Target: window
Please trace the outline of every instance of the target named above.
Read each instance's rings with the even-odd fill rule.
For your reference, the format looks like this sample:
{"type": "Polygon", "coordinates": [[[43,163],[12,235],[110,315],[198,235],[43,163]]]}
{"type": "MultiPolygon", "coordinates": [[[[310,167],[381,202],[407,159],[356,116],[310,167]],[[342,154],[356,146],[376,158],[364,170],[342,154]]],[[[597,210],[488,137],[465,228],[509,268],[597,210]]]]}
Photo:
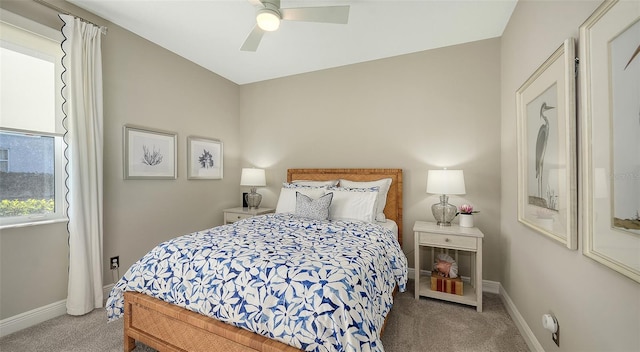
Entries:
{"type": "Polygon", "coordinates": [[[65,219],[64,188],[64,149],[62,121],[61,73],[63,69],[61,64],[62,52],[60,46],[62,36],[60,32],[0,9],[0,201],[0,223],[2,227],[46,222],[65,219]]]}
{"type": "Polygon", "coordinates": [[[9,152],[9,150],[7,149],[0,148],[0,172],[8,172],[9,152]]]}

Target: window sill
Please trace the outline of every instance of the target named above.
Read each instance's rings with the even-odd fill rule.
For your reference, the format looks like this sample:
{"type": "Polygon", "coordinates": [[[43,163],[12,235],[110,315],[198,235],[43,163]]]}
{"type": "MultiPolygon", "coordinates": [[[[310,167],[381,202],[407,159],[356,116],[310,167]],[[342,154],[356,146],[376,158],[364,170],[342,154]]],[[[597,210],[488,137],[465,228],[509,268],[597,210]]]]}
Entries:
{"type": "Polygon", "coordinates": [[[51,219],[38,221],[36,220],[28,222],[24,222],[15,224],[12,224],[0,225],[0,230],[16,228],[35,226],[41,225],[45,225],[57,223],[68,222],[68,218],[64,217],[66,218],[51,219]]]}

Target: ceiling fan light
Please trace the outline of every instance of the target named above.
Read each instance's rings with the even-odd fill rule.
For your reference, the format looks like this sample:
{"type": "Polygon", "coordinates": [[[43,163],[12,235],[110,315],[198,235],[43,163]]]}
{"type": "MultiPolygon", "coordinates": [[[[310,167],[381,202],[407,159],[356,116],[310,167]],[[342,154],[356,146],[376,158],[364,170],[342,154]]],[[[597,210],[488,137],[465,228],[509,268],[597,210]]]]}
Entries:
{"type": "Polygon", "coordinates": [[[257,24],[262,30],[267,31],[274,31],[278,29],[280,24],[280,17],[278,13],[270,9],[265,8],[259,11],[256,17],[257,24]]]}

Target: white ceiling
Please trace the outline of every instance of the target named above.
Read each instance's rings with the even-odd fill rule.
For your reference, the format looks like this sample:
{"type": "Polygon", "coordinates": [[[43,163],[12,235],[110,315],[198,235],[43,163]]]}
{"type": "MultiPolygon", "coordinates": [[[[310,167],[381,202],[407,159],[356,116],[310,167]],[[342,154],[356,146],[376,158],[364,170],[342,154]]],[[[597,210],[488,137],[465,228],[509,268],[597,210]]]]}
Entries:
{"type": "Polygon", "coordinates": [[[256,52],[245,52],[238,50],[255,24],[255,7],[247,0],[67,0],[236,83],[244,84],[399,55],[500,36],[518,0],[416,0],[410,1],[376,0],[340,1],[326,0],[281,0],[281,8],[308,6],[350,5],[349,23],[345,25],[318,23],[283,21],[278,31],[265,34],[256,52]]]}

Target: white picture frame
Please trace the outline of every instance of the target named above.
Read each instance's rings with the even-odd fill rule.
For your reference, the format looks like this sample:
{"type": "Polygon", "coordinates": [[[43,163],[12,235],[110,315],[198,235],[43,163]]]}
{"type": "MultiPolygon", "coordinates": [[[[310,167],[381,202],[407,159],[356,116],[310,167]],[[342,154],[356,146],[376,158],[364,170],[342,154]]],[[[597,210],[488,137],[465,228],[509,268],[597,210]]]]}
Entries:
{"type": "Polygon", "coordinates": [[[516,92],[518,165],[518,221],[573,250],[577,249],[577,198],[575,80],[575,40],[569,37],[527,80],[516,92]]]}
{"type": "Polygon", "coordinates": [[[617,221],[629,217],[630,223],[640,224],[640,137],[640,88],[637,83],[640,79],[640,6],[637,1],[605,1],[580,27],[581,135],[581,208],[583,251],[584,255],[640,283],[640,231],[636,231],[617,221]]]}
{"type": "Polygon", "coordinates": [[[124,175],[124,179],[134,180],[137,179],[177,179],[177,133],[129,125],[123,126],[124,175]]]}
{"type": "Polygon", "coordinates": [[[193,136],[187,137],[187,179],[223,179],[223,144],[220,140],[193,136]]]}

